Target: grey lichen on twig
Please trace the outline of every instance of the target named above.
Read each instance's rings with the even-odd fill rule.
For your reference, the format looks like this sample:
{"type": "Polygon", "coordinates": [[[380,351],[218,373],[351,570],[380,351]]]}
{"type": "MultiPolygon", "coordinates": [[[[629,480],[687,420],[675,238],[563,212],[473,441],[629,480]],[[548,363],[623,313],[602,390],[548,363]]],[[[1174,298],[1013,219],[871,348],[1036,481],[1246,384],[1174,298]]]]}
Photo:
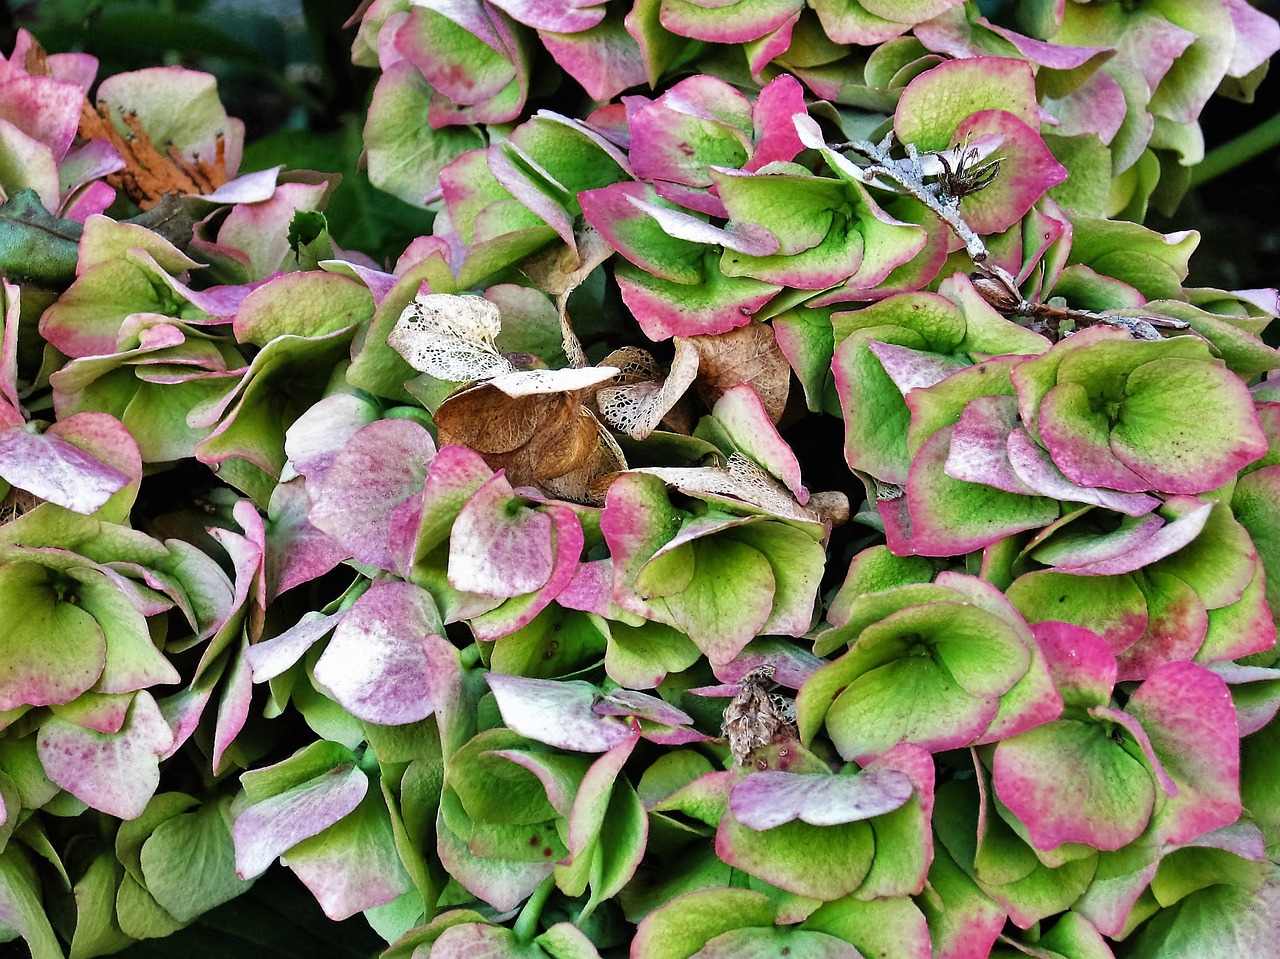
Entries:
{"type": "Polygon", "coordinates": [[[873,161],[861,169],[861,182],[915,198],[933,212],[961,240],[979,275],[975,284],[986,301],[1007,317],[1027,320],[1032,327],[1059,334],[1062,325],[1088,326],[1101,323],[1125,329],[1136,340],[1162,340],[1160,329],[1184,330],[1190,327],[1185,321],[1150,314],[1124,315],[1036,302],[1024,297],[1015,278],[997,264],[988,262],[988,249],[981,236],[968,225],[960,211],[960,199],[990,185],[999,174],[1000,158],[993,159],[967,142],[952,150],[921,155],[913,143],[904,144],[905,158],[893,157],[894,136],[891,130],[878,144],[867,141],[853,141],[833,147],[837,150],[851,150],[873,161]]]}

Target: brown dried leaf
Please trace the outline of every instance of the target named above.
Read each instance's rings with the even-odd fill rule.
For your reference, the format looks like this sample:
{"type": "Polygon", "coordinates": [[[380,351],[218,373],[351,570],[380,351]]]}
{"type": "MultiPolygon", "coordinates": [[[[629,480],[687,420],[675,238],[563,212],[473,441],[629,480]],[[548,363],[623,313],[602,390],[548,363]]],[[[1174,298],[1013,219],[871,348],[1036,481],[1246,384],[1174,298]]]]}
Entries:
{"type": "Polygon", "coordinates": [[[790,383],[790,367],[784,355],[778,347],[771,327],[763,323],[754,322],[723,334],[693,336],[687,339],[699,355],[698,374],[695,387],[709,409],[728,390],[743,383],[750,383],[758,394],[771,421],[777,424],[786,406],[790,383]]]}
{"type": "Polygon", "coordinates": [[[121,117],[132,133],[126,137],[120,133],[110,119],[110,108],[104,105],[95,108],[86,100],[82,108],[78,132],[83,139],[104,139],[110,142],[125,162],[125,168],[108,175],[105,182],[121,190],[143,210],[148,209],[163,196],[170,193],[202,195],[213,192],[228,181],[225,140],[221,134],[217,135],[213,162],[197,157],[189,162],[172,143],[161,153],[143,128],[136,114],[126,113],[121,117]]]}
{"type": "Polygon", "coordinates": [[[565,246],[556,246],[528,257],[518,267],[536,286],[552,296],[565,296],[583,283],[591,272],[614,253],[613,247],[590,225],[584,225],[575,231],[576,249],[565,246]]]}
{"type": "Polygon", "coordinates": [[[646,351],[631,347],[615,351],[604,359],[605,364],[619,367],[620,373],[614,380],[615,385],[603,387],[597,392],[597,404],[602,416],[613,427],[637,440],[643,440],[652,433],[685,393],[698,374],[698,353],[688,341],[677,338],[671,368],[665,377],[660,374],[652,356],[646,351]]]}
{"type": "Polygon", "coordinates": [[[480,454],[492,469],[506,469],[512,485],[539,485],[582,469],[599,447],[600,424],[583,403],[599,383],[611,378],[618,371],[612,367],[592,367],[577,369],[516,371],[464,388],[450,395],[439,407],[435,417],[440,445],[453,443],[467,446],[480,454]]]}
{"type": "Polygon", "coordinates": [[[769,691],[773,684],[774,666],[763,665],[745,674],[739,682],[739,691],[724,710],[722,732],[728,741],[731,753],[737,765],[745,765],[754,749],[768,744],[778,737],[794,738],[797,734],[794,719],[794,704],[769,691]]]}
{"type": "Polygon", "coordinates": [[[627,463],[624,455],[613,436],[605,426],[597,421],[597,445],[582,466],[564,475],[547,481],[542,484],[543,489],[551,495],[576,502],[603,505],[609,485],[618,473],[627,469],[627,463]]]}

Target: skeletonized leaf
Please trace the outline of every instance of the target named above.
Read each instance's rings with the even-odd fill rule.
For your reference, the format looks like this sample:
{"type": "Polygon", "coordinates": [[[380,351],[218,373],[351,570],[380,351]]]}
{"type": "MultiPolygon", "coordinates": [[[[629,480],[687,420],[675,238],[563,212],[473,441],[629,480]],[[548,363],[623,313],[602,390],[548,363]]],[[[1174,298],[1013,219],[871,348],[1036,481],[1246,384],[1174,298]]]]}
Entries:
{"type": "Polygon", "coordinates": [[[638,468],[633,471],[654,475],[690,495],[707,494],[713,496],[728,497],[782,518],[811,522],[822,522],[824,517],[798,503],[790,493],[768,473],[744,456],[734,453],[725,467],[654,467],[638,468]]]}
{"type": "Polygon", "coordinates": [[[607,381],[616,375],[617,369],[611,366],[567,368],[555,370],[530,370],[509,372],[490,378],[485,385],[492,386],[512,398],[517,398],[548,394],[578,392],[607,381]]]}
{"type": "Polygon", "coordinates": [[[420,294],[405,308],[386,342],[415,369],[449,382],[464,382],[495,377],[512,371],[513,365],[496,349],[495,340],[500,330],[500,312],[496,305],[478,296],[446,294],[420,294]]]}
{"type": "Polygon", "coordinates": [[[652,357],[646,351],[628,347],[611,353],[603,362],[620,367],[620,373],[614,380],[618,385],[601,388],[597,394],[597,405],[602,415],[610,425],[637,440],[642,440],[649,436],[693,382],[698,372],[698,353],[687,340],[675,337],[675,352],[669,372],[665,377],[661,376],[652,357]]]}

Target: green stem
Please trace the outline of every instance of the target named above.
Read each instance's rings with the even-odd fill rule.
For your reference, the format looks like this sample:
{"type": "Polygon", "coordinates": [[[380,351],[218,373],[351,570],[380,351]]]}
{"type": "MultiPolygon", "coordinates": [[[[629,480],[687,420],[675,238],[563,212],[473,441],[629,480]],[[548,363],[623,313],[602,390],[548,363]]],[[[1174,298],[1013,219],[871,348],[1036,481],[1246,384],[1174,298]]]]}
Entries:
{"type": "Polygon", "coordinates": [[[1263,153],[1280,145],[1280,114],[1276,114],[1247,132],[1211,150],[1202,162],[1193,168],[1191,174],[1191,186],[1197,186],[1210,181],[1263,153]]]}
{"type": "Polygon", "coordinates": [[[528,943],[534,938],[541,912],[550,893],[555,886],[554,875],[549,875],[531,896],[522,909],[513,927],[513,932],[517,941],[521,943],[528,943]]]}

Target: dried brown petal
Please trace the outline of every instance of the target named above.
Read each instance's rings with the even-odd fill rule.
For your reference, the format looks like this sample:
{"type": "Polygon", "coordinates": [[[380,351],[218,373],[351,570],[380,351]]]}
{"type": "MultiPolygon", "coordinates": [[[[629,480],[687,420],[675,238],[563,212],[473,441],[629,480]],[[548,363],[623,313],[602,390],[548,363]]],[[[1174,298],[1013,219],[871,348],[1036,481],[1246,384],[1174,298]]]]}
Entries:
{"type": "Polygon", "coordinates": [[[132,133],[126,137],[120,133],[110,119],[110,107],[103,105],[95,108],[86,101],[82,108],[78,132],[83,139],[104,139],[110,142],[125,162],[126,167],[105,177],[108,184],[122,191],[143,210],[148,209],[166,194],[202,195],[214,192],[228,181],[225,138],[219,133],[215,141],[215,155],[212,162],[202,158],[187,160],[175,146],[169,144],[163,154],[159,151],[135,113],[123,113],[122,120],[132,133]]]}
{"type": "Polygon", "coordinates": [[[618,371],[612,367],[589,367],[576,369],[516,371],[462,389],[449,396],[438,408],[435,418],[440,444],[462,444],[478,452],[492,469],[505,469],[513,485],[539,485],[583,468],[600,444],[600,424],[584,403],[599,383],[612,378],[618,371]]]}
{"type": "Polygon", "coordinates": [[[597,445],[581,466],[563,475],[543,482],[541,487],[549,494],[570,501],[602,505],[613,478],[628,468],[625,456],[613,436],[605,426],[597,421],[597,445]]]}
{"type": "Polygon", "coordinates": [[[576,249],[565,246],[556,246],[528,257],[521,263],[519,269],[540,289],[555,297],[566,295],[582,284],[590,273],[614,253],[613,247],[590,225],[585,225],[575,231],[576,249]]]}
{"type": "Polygon", "coordinates": [[[687,341],[697,350],[699,361],[696,389],[709,409],[727,391],[743,383],[749,383],[755,388],[771,421],[777,424],[786,406],[789,391],[791,370],[786,358],[777,345],[772,328],[765,323],[751,323],[743,327],[722,334],[690,336],[687,341]]]}

